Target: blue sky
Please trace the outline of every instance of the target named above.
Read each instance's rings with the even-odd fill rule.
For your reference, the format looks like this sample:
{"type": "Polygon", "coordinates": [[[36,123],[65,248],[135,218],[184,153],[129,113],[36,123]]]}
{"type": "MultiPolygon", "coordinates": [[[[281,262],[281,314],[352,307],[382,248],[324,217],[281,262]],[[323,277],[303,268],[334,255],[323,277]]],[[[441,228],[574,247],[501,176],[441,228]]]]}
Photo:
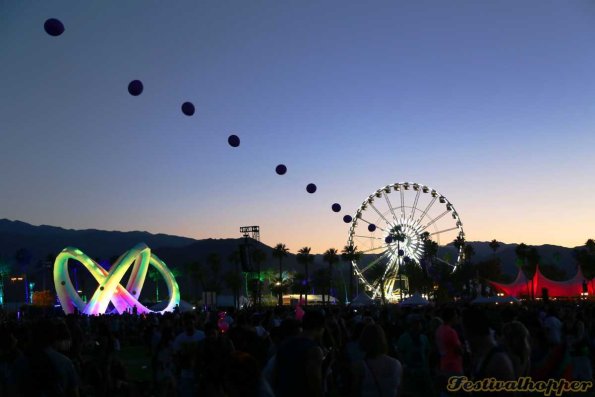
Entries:
{"type": "Polygon", "coordinates": [[[416,2],[378,1],[272,2],[208,1],[149,2],[0,2],[0,216],[40,224],[114,230],[144,230],[204,238],[238,237],[240,225],[259,224],[265,244],[286,243],[294,252],[306,244],[318,252],[346,244],[348,227],[340,216],[355,212],[362,201],[378,187],[406,180],[433,186],[450,199],[461,216],[468,239],[576,246],[590,238],[595,217],[592,182],[595,115],[595,3],[587,1],[416,2]],[[51,37],[42,30],[45,19],[58,17],[67,28],[63,36],[51,37]],[[125,89],[132,79],[143,80],[144,93],[132,98],[125,89]],[[188,118],[179,111],[182,101],[193,101],[197,114],[188,118]],[[235,150],[225,143],[232,132],[241,137],[241,146],[235,150]],[[278,163],[287,164],[288,174],[282,177],[273,172],[278,163]],[[304,189],[309,182],[317,183],[318,191],[311,196],[304,189]],[[343,204],[341,215],[329,210],[334,201],[343,204]]]}

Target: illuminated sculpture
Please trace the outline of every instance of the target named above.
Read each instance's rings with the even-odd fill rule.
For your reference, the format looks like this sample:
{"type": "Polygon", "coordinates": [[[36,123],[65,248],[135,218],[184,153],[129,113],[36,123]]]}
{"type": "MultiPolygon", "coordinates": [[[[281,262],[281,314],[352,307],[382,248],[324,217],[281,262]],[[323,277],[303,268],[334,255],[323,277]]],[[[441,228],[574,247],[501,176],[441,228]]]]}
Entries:
{"type": "Polygon", "coordinates": [[[68,314],[74,313],[75,308],[85,314],[91,315],[104,314],[111,300],[117,312],[121,313],[135,309],[139,314],[153,312],[141,304],[138,300],[150,264],[154,266],[164,279],[170,295],[168,304],[162,312],[171,311],[179,304],[180,298],[179,288],[174,276],[164,263],[144,244],[139,244],[118,258],[109,271],[105,269],[78,249],[71,247],[65,248],[56,258],[53,271],[55,287],[64,312],[68,314]],[[84,265],[98,282],[99,286],[88,303],[83,301],[73,285],[68,273],[68,259],[74,259],[84,265]],[[124,288],[120,283],[131,264],[133,267],[127,284],[124,288]]]}

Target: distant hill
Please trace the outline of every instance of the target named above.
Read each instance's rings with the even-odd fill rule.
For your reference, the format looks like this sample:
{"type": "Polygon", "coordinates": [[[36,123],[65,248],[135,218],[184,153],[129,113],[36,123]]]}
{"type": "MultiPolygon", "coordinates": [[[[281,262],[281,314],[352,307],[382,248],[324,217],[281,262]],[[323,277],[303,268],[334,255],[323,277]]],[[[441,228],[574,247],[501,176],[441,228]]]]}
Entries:
{"type": "MultiPolygon", "coordinates": [[[[579,247],[571,248],[547,244],[535,246],[540,257],[540,265],[553,265],[559,268],[565,272],[567,276],[574,276],[577,264],[573,255],[574,249],[579,247]]],[[[514,243],[506,244],[502,243],[496,252],[496,256],[499,258],[503,268],[503,272],[510,274],[516,274],[517,270],[516,262],[517,260],[515,249],[520,244],[514,243]]],[[[472,262],[480,262],[492,258],[494,254],[492,250],[489,246],[490,242],[466,242],[474,247],[475,253],[472,262]]]]}
{"type": "MultiPolygon", "coordinates": [[[[194,260],[206,265],[209,253],[217,253],[221,259],[221,274],[236,268],[229,258],[231,253],[237,249],[244,239],[206,239],[202,240],[163,234],[153,234],[142,231],[122,232],[118,231],[84,230],[75,230],[43,225],[35,226],[23,222],[0,219],[0,261],[15,265],[16,251],[24,249],[28,258],[27,273],[43,288],[51,286],[51,269],[45,264],[47,256],[51,254],[55,255],[68,246],[77,247],[91,257],[108,263],[111,258],[116,257],[140,242],[144,242],[163,260],[172,268],[183,268],[194,260]]],[[[576,262],[573,256],[573,248],[550,245],[542,245],[536,247],[541,259],[540,264],[551,264],[563,270],[569,278],[576,273],[576,262]]],[[[519,244],[501,244],[496,254],[502,264],[504,273],[517,274],[515,249],[519,244]]],[[[489,246],[489,242],[467,242],[473,246],[475,254],[471,261],[475,263],[492,258],[494,254],[489,246]]],[[[279,261],[272,257],[272,248],[262,243],[254,242],[268,257],[261,267],[263,271],[268,269],[277,271],[279,261]]],[[[294,252],[283,259],[283,269],[303,272],[302,266],[298,263],[294,252]]],[[[448,245],[439,249],[438,255],[442,257],[446,255],[453,257],[457,254],[454,246],[448,245]]],[[[183,275],[179,280],[183,295],[193,284],[183,275]]],[[[327,265],[322,261],[322,255],[315,255],[315,260],[310,272],[327,265]]],[[[341,261],[337,265],[337,271],[346,275],[346,269],[341,261]]],[[[152,282],[148,282],[149,294],[154,288],[152,282]]],[[[13,273],[24,271],[14,267],[13,273]]],[[[89,284],[95,284],[92,279],[89,284]]]]}
{"type": "MultiPolygon", "coordinates": [[[[193,261],[204,261],[210,252],[220,254],[224,270],[229,264],[227,259],[232,251],[237,250],[243,239],[209,239],[201,240],[164,234],[153,234],[143,231],[122,232],[118,231],[105,231],[92,229],[76,230],[44,225],[36,226],[24,222],[0,219],[0,257],[5,261],[13,262],[17,250],[26,249],[30,256],[30,263],[34,264],[45,259],[50,254],[57,254],[67,246],[77,247],[93,258],[107,259],[119,255],[140,242],[144,242],[159,256],[173,267],[182,266],[193,261]]],[[[573,274],[576,267],[572,248],[550,245],[541,245],[536,247],[541,257],[541,263],[557,265],[568,274],[573,274]]],[[[516,243],[508,244],[501,243],[496,255],[503,265],[505,272],[513,274],[516,270],[516,243]]],[[[488,242],[474,242],[467,242],[472,245],[475,251],[473,262],[477,262],[492,258],[493,254],[488,242]]],[[[277,268],[278,262],[271,257],[272,248],[259,242],[259,247],[267,254],[267,260],[262,268],[277,268]]],[[[284,269],[302,270],[293,253],[283,260],[284,269]]],[[[443,256],[448,252],[453,257],[457,251],[451,244],[439,249],[439,255],[443,256]]],[[[315,255],[315,264],[323,265],[322,255],[315,255]]]]}
{"type": "Polygon", "coordinates": [[[141,231],[124,232],[114,231],[104,231],[92,229],[82,230],[65,229],[48,225],[34,226],[23,222],[0,219],[0,255],[4,260],[13,261],[17,250],[26,249],[30,256],[30,262],[35,263],[46,258],[50,254],[58,254],[64,247],[73,246],[80,249],[92,258],[109,258],[113,256],[118,256],[140,242],[144,242],[153,249],[161,247],[182,247],[197,242],[194,239],[163,234],[153,234],[141,231]]]}

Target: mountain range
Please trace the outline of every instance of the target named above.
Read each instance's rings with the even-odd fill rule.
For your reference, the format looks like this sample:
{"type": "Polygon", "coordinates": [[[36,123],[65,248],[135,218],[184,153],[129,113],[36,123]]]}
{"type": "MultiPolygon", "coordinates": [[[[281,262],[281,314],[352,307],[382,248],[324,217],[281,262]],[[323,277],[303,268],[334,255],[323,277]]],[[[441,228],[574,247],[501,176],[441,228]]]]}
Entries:
{"type": "MultiPolygon", "coordinates": [[[[222,274],[229,270],[235,270],[235,266],[229,257],[244,242],[244,238],[214,239],[198,240],[186,237],[162,234],[153,234],[142,231],[121,232],[90,229],[84,230],[76,230],[44,225],[36,226],[24,222],[0,219],[0,262],[13,265],[13,273],[22,271],[33,272],[40,268],[52,266],[48,259],[69,245],[78,248],[90,257],[99,261],[111,263],[117,257],[138,243],[144,243],[171,268],[182,268],[189,263],[196,261],[205,263],[209,254],[217,253],[221,259],[222,274]],[[25,268],[17,269],[17,251],[26,260],[20,262],[25,264],[25,268]]],[[[516,274],[516,243],[501,244],[495,254],[489,246],[489,242],[466,242],[474,247],[473,263],[496,257],[500,259],[503,272],[509,274],[516,274]]],[[[551,264],[564,271],[569,278],[576,272],[576,262],[573,255],[574,248],[551,245],[535,246],[540,256],[540,264],[551,264]]],[[[266,254],[266,260],[261,270],[278,270],[278,261],[271,256],[272,248],[260,242],[252,242],[266,254]]],[[[289,247],[292,252],[283,261],[283,270],[295,270],[302,271],[302,266],[297,263],[295,252],[301,247],[289,247]]],[[[456,251],[451,244],[440,248],[438,255],[443,255],[449,251],[452,257],[456,251]]],[[[312,271],[324,265],[321,255],[316,255],[312,271]]],[[[339,251],[344,247],[336,247],[339,251]]]]}

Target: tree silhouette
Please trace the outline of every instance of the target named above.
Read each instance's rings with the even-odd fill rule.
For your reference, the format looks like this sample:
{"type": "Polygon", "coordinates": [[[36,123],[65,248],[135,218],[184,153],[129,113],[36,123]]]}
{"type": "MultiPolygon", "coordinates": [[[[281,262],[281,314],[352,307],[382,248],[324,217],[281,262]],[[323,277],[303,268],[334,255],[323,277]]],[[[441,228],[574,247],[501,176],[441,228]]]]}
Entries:
{"type": "Polygon", "coordinates": [[[304,265],[305,271],[305,289],[304,294],[305,292],[304,304],[307,305],[308,303],[308,295],[310,284],[309,265],[313,263],[314,259],[314,255],[311,254],[311,247],[303,247],[298,250],[297,259],[298,263],[304,265]]]}
{"type": "MultiPolygon", "coordinates": [[[[288,256],[289,250],[284,244],[280,243],[273,248],[272,253],[272,257],[279,259],[279,277],[278,279],[279,285],[277,286],[282,287],[284,284],[282,270],[282,262],[284,258],[288,256]]],[[[279,288],[278,295],[278,305],[281,306],[282,304],[282,300],[283,288],[279,288]]]]}
{"type": "MultiPolygon", "coordinates": [[[[333,265],[338,262],[339,258],[337,249],[333,248],[330,248],[323,253],[323,258],[324,262],[328,263],[328,287],[327,291],[329,296],[329,302],[330,300],[331,291],[332,287],[333,265]]],[[[324,303],[324,295],[323,297],[323,305],[324,303]]]]}
{"type": "Polygon", "coordinates": [[[291,289],[292,293],[298,293],[300,296],[300,302],[301,300],[303,295],[308,293],[308,288],[307,279],[304,273],[295,273],[292,279],[291,285],[291,289]]]}
{"type": "Polygon", "coordinates": [[[322,268],[317,270],[313,273],[311,281],[316,293],[322,296],[323,301],[324,303],[324,296],[325,290],[329,283],[329,279],[328,268],[322,268]]]}
{"type": "Polygon", "coordinates": [[[475,255],[475,251],[472,245],[468,244],[466,244],[464,248],[465,263],[469,265],[471,264],[472,260],[471,260],[474,255],[475,255]]]}
{"type": "Polygon", "coordinates": [[[460,249],[465,246],[465,240],[463,236],[462,235],[458,235],[453,241],[453,245],[457,248],[458,251],[462,250],[460,249]]]}
{"type": "Polygon", "coordinates": [[[356,261],[356,262],[360,260],[362,253],[358,251],[356,246],[351,245],[347,245],[343,248],[341,256],[342,260],[348,263],[350,267],[349,280],[349,301],[352,301],[354,299],[353,288],[353,283],[354,271],[353,262],[356,261]]]}
{"type": "Polygon", "coordinates": [[[527,257],[528,250],[528,246],[524,243],[520,243],[515,249],[515,253],[517,257],[517,258],[521,264],[520,267],[522,267],[526,261],[527,257]]]}
{"type": "Polygon", "coordinates": [[[496,239],[494,239],[489,243],[489,247],[492,249],[494,257],[495,257],[497,251],[501,245],[496,239]]]}
{"type": "Polygon", "coordinates": [[[593,279],[595,276],[595,241],[589,238],[585,244],[585,248],[578,248],[574,249],[573,254],[576,261],[581,268],[584,276],[588,279],[593,279]]]}

